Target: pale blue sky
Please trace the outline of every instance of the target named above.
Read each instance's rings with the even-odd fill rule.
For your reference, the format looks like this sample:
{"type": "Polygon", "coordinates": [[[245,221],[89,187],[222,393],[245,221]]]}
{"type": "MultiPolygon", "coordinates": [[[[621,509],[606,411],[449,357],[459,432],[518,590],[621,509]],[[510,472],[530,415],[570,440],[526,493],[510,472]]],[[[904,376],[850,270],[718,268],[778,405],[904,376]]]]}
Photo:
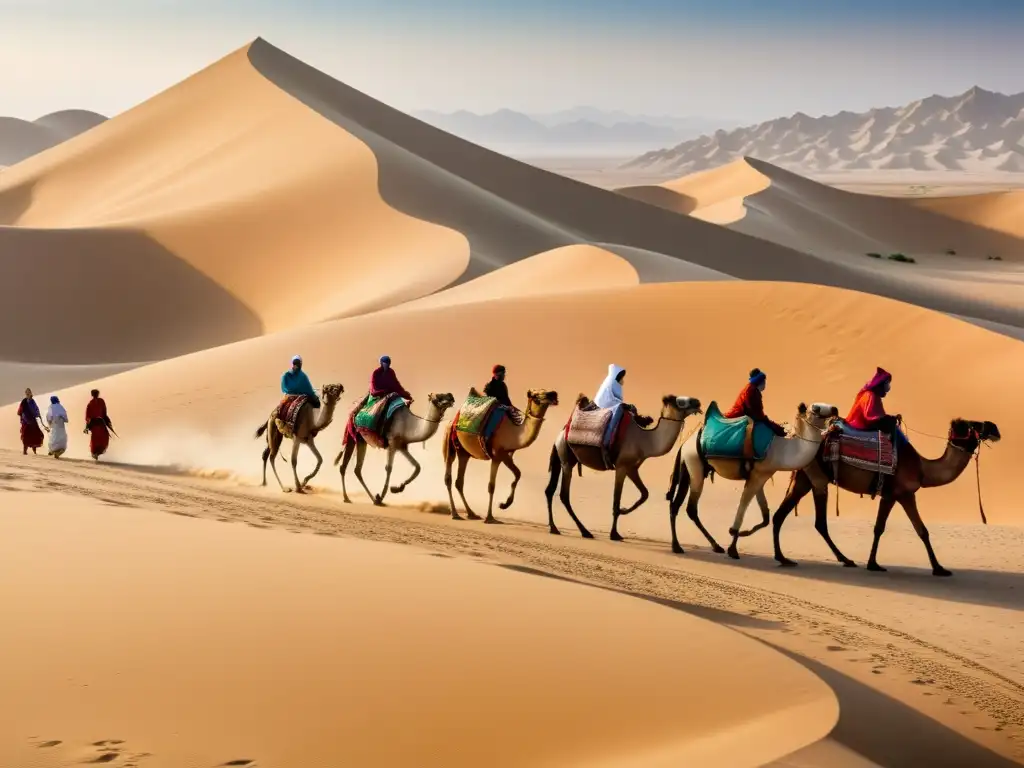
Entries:
{"type": "Polygon", "coordinates": [[[398,108],[549,111],[581,104],[639,112],[713,116],[754,122],[801,110],[812,115],[902,103],[937,92],[951,95],[975,84],[1007,92],[1024,91],[1024,6],[1019,0],[828,0],[586,0],[416,0],[288,0],[0,0],[0,114],[32,119],[52,110],[77,107],[115,115],[259,36],[336,77],[398,108]]]}

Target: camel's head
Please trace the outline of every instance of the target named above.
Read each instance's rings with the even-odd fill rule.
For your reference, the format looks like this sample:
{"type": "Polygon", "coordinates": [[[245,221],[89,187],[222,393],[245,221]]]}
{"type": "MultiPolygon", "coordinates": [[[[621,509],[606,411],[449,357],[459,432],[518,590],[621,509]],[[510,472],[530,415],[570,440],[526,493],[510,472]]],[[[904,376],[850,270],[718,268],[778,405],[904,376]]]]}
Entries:
{"type": "Polygon", "coordinates": [[[527,413],[534,416],[542,416],[551,405],[558,405],[558,397],[557,392],[544,390],[527,390],[527,413]]]}
{"type": "Polygon", "coordinates": [[[430,393],[428,396],[428,401],[434,406],[439,409],[441,415],[455,404],[455,399],[452,393],[442,393],[438,394],[430,393]]]}
{"type": "Polygon", "coordinates": [[[701,403],[698,398],[683,396],[667,395],[663,397],[663,416],[684,420],[689,416],[701,413],[702,409],[701,403]]]}
{"type": "Polygon", "coordinates": [[[344,392],[344,387],[339,383],[335,383],[331,384],[325,384],[322,388],[322,400],[327,403],[334,404],[338,402],[344,392]]]}
{"type": "Polygon", "coordinates": [[[832,421],[839,418],[839,411],[837,407],[830,404],[818,402],[819,403],[813,403],[809,409],[804,408],[803,414],[807,421],[816,429],[823,430],[831,426],[832,421]]]}
{"type": "Polygon", "coordinates": [[[951,422],[948,441],[962,449],[972,452],[977,448],[980,443],[991,442],[998,442],[1002,437],[996,424],[989,421],[977,421],[957,419],[951,422]]]}

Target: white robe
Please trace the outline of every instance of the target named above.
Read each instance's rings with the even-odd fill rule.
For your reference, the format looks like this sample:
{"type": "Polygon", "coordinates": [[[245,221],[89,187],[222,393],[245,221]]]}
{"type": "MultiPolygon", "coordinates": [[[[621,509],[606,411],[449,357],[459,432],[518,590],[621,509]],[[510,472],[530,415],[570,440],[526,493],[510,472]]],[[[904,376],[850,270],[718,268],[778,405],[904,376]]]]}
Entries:
{"type": "Polygon", "coordinates": [[[617,375],[626,369],[612,363],[609,367],[609,373],[599,389],[593,401],[600,408],[612,408],[624,404],[622,386],[616,379],[617,375]]]}
{"type": "Polygon", "coordinates": [[[51,453],[65,452],[67,450],[68,438],[65,425],[69,422],[66,410],[60,403],[50,405],[46,413],[46,422],[50,430],[50,434],[48,446],[48,451],[51,453]]]}

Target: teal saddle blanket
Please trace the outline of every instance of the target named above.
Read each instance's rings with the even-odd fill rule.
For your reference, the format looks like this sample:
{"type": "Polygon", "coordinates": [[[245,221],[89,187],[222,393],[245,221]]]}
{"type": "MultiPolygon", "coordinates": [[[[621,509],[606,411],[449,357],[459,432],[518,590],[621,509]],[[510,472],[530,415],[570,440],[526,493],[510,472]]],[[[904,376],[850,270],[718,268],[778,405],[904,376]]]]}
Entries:
{"type": "Polygon", "coordinates": [[[760,461],[764,459],[776,435],[767,425],[753,421],[748,417],[724,418],[716,402],[712,401],[707,410],[700,440],[700,448],[706,459],[751,459],[760,461]],[[753,428],[748,440],[751,424],[753,428]]]}

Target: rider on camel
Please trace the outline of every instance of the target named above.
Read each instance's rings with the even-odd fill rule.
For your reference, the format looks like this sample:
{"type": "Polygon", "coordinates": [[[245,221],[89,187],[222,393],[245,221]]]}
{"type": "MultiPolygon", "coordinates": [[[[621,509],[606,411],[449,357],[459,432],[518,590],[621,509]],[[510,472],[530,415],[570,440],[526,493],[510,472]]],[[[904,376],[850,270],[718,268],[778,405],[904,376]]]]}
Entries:
{"type": "Polygon", "coordinates": [[[640,416],[635,406],[624,401],[623,396],[623,383],[627,370],[615,364],[610,364],[608,368],[608,374],[599,389],[593,400],[594,405],[601,409],[612,408],[622,405],[633,415],[638,425],[647,426],[653,423],[653,418],[645,416],[640,416]]]}
{"type": "Polygon", "coordinates": [[[875,374],[860,391],[845,421],[853,429],[865,431],[878,431],[888,435],[893,442],[906,439],[899,427],[902,422],[902,415],[893,416],[886,414],[882,400],[887,395],[891,388],[892,374],[877,366],[875,374]]]}
{"type": "Polygon", "coordinates": [[[762,394],[766,385],[766,375],[760,369],[756,368],[750,372],[748,383],[741,392],[731,409],[722,415],[726,418],[738,418],[744,416],[748,417],[769,427],[777,436],[784,437],[786,433],[782,426],[767,417],[764,410],[762,394]]]}
{"type": "Polygon", "coordinates": [[[490,397],[494,397],[500,405],[510,409],[514,407],[511,402],[509,395],[507,386],[505,382],[506,370],[504,366],[499,364],[494,366],[492,370],[492,377],[488,383],[484,386],[484,395],[490,397]]]}
{"type": "Polygon", "coordinates": [[[399,395],[410,403],[414,400],[412,395],[402,387],[395,372],[391,367],[391,359],[387,354],[379,359],[380,366],[372,372],[370,383],[370,396],[377,398],[393,393],[399,395]]]}
{"type": "Polygon", "coordinates": [[[289,397],[303,395],[307,397],[314,408],[320,408],[320,400],[307,375],[302,369],[303,361],[301,355],[295,355],[292,359],[292,367],[281,376],[281,389],[283,394],[289,397]]]}

